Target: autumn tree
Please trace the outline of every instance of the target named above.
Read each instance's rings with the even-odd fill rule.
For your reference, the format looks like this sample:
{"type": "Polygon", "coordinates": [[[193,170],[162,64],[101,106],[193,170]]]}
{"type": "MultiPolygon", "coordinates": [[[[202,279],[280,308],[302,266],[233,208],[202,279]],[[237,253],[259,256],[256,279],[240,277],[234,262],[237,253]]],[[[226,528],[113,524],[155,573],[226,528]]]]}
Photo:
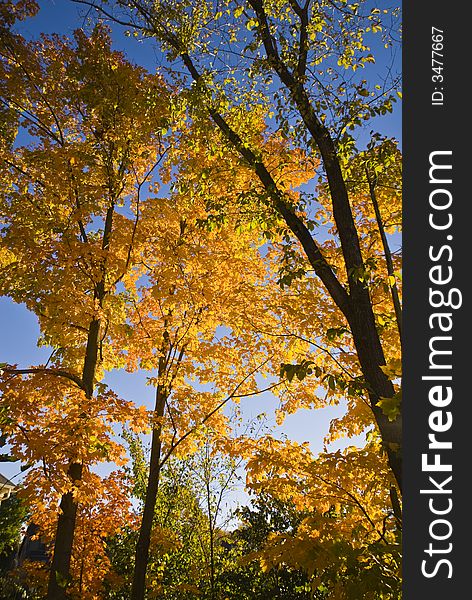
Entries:
{"type": "MultiPolygon", "coordinates": [[[[79,503],[83,514],[96,511],[102,484],[91,468],[101,460],[122,461],[122,449],[113,439],[112,422],[144,422],[131,403],[123,401],[100,383],[104,372],[123,363],[110,342],[124,326],[123,298],[116,289],[130,267],[141,192],[166,150],[159,133],[168,119],[168,93],[159,76],[150,76],[111,50],[108,32],[99,26],[90,37],[78,30],[72,43],[57,36],[43,37],[41,42],[27,42],[4,27],[1,33],[1,97],[5,125],[13,135],[2,144],[2,266],[0,292],[23,304],[38,316],[43,342],[54,349],[47,364],[34,367],[3,366],[2,401],[8,415],[1,428],[8,434],[15,456],[35,466],[28,474],[25,488],[40,514],[47,510],[50,524],[58,516],[47,598],[64,598],[71,581],[71,563],[79,503]],[[11,144],[17,132],[17,144],[11,144]]],[[[112,489],[121,493],[119,485],[112,489]]]]}
{"type": "Polygon", "coordinates": [[[290,502],[283,502],[262,491],[256,494],[251,494],[250,503],[237,509],[235,515],[238,521],[237,526],[231,533],[229,540],[233,547],[233,560],[220,576],[220,585],[229,598],[244,600],[274,599],[303,600],[320,597],[312,594],[309,579],[303,571],[281,563],[272,568],[262,566],[257,558],[268,542],[272,534],[293,534],[306,514],[299,510],[290,502]]]}
{"type": "MultiPolygon", "coordinates": [[[[176,171],[177,175],[168,198],[158,197],[156,184],[152,184],[149,196],[140,200],[139,217],[133,230],[133,268],[121,280],[126,299],[126,324],[113,340],[114,348],[128,370],[140,368],[154,373],[147,382],[155,387],[155,403],[150,422],[152,435],[149,470],[142,519],[136,547],[134,580],[131,597],[142,598],[145,592],[145,580],[161,469],[171,456],[188,454],[198,449],[205,427],[210,425],[215,439],[226,436],[230,428],[228,419],[220,410],[230,402],[259,393],[262,389],[255,376],[273,373],[280,363],[279,349],[272,347],[251,323],[265,318],[269,293],[276,294],[279,289],[260,252],[263,241],[258,231],[244,222],[244,210],[237,206],[223,222],[215,223],[205,201],[205,193],[233,197],[236,193],[250,188],[252,176],[250,169],[240,171],[237,180],[227,178],[234,167],[235,157],[208,152],[208,137],[198,128],[182,128],[175,133],[163,175],[164,182],[176,171]]],[[[304,181],[310,176],[311,166],[298,151],[292,152],[282,140],[272,139],[265,143],[262,133],[265,127],[260,110],[246,116],[256,142],[273,152],[275,167],[279,173],[290,172],[293,179],[304,181]]],[[[278,385],[277,380],[265,387],[271,389],[278,385]]]]}
{"type": "Polygon", "coordinates": [[[295,241],[294,253],[302,255],[321,283],[328,302],[339,314],[354,346],[362,374],[362,383],[396,482],[401,490],[401,413],[389,419],[379,404],[395,395],[394,386],[382,368],[386,363],[386,354],[377,325],[370,283],[366,276],[369,266],[361,243],[356,215],[356,199],[350,190],[346,164],[356,151],[355,135],[370,119],[387,114],[396,98],[398,78],[376,80],[378,74],[372,66],[383,47],[391,48],[398,36],[397,9],[380,9],[367,2],[349,4],[343,0],[299,3],[291,0],[205,3],[189,1],[185,3],[134,1],[107,3],[77,0],[81,4],[95,7],[100,14],[144,37],[156,39],[174,70],[178,84],[188,90],[189,106],[196,121],[211,122],[219,130],[223,147],[239,156],[240,164],[253,170],[255,183],[253,191],[267,215],[275,213],[284,221],[288,243],[295,241]],[[320,162],[319,176],[329,200],[334,229],[332,241],[340,251],[335,253],[341,263],[337,268],[316,232],[316,221],[311,217],[317,206],[318,196],[306,196],[302,207],[292,201],[280,179],[275,176],[270,161],[251,141],[251,133],[240,118],[249,106],[265,106],[275,128],[295,146],[301,146],[320,162]]]}
{"type": "Polygon", "coordinates": [[[324,452],[314,458],[307,445],[280,441],[269,437],[258,442],[258,447],[248,465],[249,486],[258,494],[264,494],[278,502],[292,503],[303,517],[291,530],[276,529],[268,537],[265,545],[252,554],[252,558],[260,560],[263,570],[276,569],[283,565],[302,571],[308,578],[310,591],[320,598],[381,598],[397,600],[401,597],[401,517],[399,513],[399,501],[386,464],[379,456],[380,439],[374,434],[364,448],[348,447],[344,451],[324,452]]]}
{"type": "MultiPolygon", "coordinates": [[[[213,509],[209,518],[206,486],[202,484],[201,477],[205,478],[205,471],[200,463],[205,457],[205,447],[190,456],[177,457],[173,456],[162,466],[154,513],[147,572],[147,595],[176,599],[185,598],[190,596],[210,598],[211,564],[210,555],[218,549],[214,539],[215,529],[210,522],[216,520],[213,509]]],[[[130,594],[137,531],[131,527],[109,541],[109,552],[118,574],[123,578],[123,585],[118,593],[111,592],[110,597],[129,598],[130,594]]],[[[146,493],[148,459],[144,444],[139,437],[127,432],[125,436],[129,444],[132,458],[132,469],[128,469],[135,496],[144,504],[146,493]]],[[[214,491],[216,483],[212,480],[210,484],[214,491]]],[[[231,473],[225,473],[220,476],[232,477],[231,473]]]]}

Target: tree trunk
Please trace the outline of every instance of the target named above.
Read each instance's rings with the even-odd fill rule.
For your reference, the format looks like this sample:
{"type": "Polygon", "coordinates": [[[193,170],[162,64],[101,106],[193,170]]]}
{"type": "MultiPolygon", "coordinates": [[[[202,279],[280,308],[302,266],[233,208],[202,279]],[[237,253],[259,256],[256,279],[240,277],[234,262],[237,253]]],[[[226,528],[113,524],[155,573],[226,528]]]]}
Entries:
{"type": "Polygon", "coordinates": [[[397,286],[395,281],[394,268],[392,257],[387,238],[375,191],[376,185],[375,181],[370,178],[368,171],[366,167],[366,172],[369,188],[370,195],[373,206],[384,252],[385,259],[387,268],[387,272],[390,278],[393,278],[393,283],[389,282],[394,310],[396,318],[400,341],[400,345],[403,346],[402,321],[402,310],[397,286]]]}
{"type": "MultiPolygon", "coordinates": [[[[61,497],[60,510],[56,532],[52,563],[49,575],[47,600],[64,600],[67,596],[66,587],[71,582],[70,569],[78,503],[74,501],[72,492],[68,492],[61,497]]],[[[100,324],[100,320],[94,319],[90,324],[89,329],[82,378],[82,386],[88,399],[92,398],[94,386],[94,377],[98,355],[98,341],[100,324]]],[[[78,463],[70,463],[68,474],[74,486],[82,479],[82,465],[78,463]]]]}
{"type": "MultiPolygon", "coordinates": [[[[161,425],[153,428],[151,448],[150,466],[142,519],[135,554],[135,562],[132,585],[131,596],[131,600],[144,600],[146,587],[146,573],[149,557],[149,548],[156,502],[159,484],[161,461],[161,425]]],[[[162,418],[164,415],[167,396],[165,388],[158,384],[156,391],[156,400],[154,412],[155,417],[162,418]]],[[[162,370],[161,363],[158,371],[162,370]]]]}
{"type": "MultiPolygon", "coordinates": [[[[349,283],[349,299],[347,311],[341,306],[328,288],[333,298],[346,317],[351,329],[362,372],[369,387],[370,403],[388,455],[390,465],[398,485],[401,490],[401,421],[398,417],[393,423],[389,422],[377,404],[381,397],[392,397],[394,393],[393,385],[387,378],[380,367],[386,363],[376,325],[368,288],[356,275],[356,271],[364,267],[359,239],[336,147],[328,130],[319,119],[301,82],[289,69],[279,55],[276,42],[271,34],[262,0],[249,0],[258,18],[259,30],[269,64],[277,74],[281,82],[290,93],[291,98],[320,153],[326,174],[332,202],[334,220],[337,228],[349,283]]],[[[307,249],[300,236],[300,232],[296,230],[287,222],[292,231],[301,242],[305,250],[307,249]]],[[[307,256],[314,268],[318,259],[313,252],[307,256]]]]}
{"type": "Polygon", "coordinates": [[[362,372],[369,388],[368,392],[370,404],[387,454],[389,463],[399,488],[402,492],[402,466],[401,453],[402,435],[401,418],[398,417],[394,422],[390,421],[377,404],[383,397],[389,398],[394,396],[393,384],[387,377],[380,367],[385,361],[379,337],[375,327],[375,323],[372,309],[369,305],[369,311],[363,311],[362,307],[353,305],[353,316],[349,321],[362,372]]]}
{"type": "MultiPolygon", "coordinates": [[[[60,513],[57,525],[53,554],[48,583],[47,600],[63,600],[67,598],[67,586],[71,583],[70,566],[72,554],[78,504],[74,500],[72,491],[62,495],[60,506],[60,513]]],[[[81,383],[87,399],[91,400],[93,396],[95,375],[98,360],[100,325],[100,318],[94,318],[89,325],[81,383]]],[[[102,242],[102,250],[108,250],[112,227],[114,206],[112,202],[107,212],[102,242]]],[[[102,266],[102,278],[96,285],[93,298],[101,305],[106,294],[105,287],[105,261],[102,266]]],[[[67,472],[73,487],[82,479],[82,465],[72,461],[67,472]]]]}
{"type": "MultiPolygon", "coordinates": [[[[48,600],[63,600],[67,598],[67,593],[66,589],[70,581],[70,566],[75,527],[76,517],[78,505],[73,498],[72,492],[69,492],[62,496],[60,506],[60,514],[58,520],[55,541],[53,557],[49,575],[47,597],[48,600]]],[[[81,479],[82,473],[82,465],[79,463],[72,463],[69,468],[68,475],[74,484],[81,479]]]]}

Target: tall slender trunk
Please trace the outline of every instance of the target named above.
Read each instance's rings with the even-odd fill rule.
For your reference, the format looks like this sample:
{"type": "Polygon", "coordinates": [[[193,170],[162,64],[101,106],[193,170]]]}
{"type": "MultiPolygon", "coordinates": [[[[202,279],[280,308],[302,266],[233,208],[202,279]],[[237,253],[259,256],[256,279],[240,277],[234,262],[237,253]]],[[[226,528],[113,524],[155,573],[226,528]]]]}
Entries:
{"type": "MultiPolygon", "coordinates": [[[[52,561],[49,574],[47,596],[47,600],[67,600],[67,588],[71,581],[70,568],[76,523],[78,504],[74,499],[72,490],[62,496],[60,504],[60,512],[57,524],[52,561]]],[[[100,325],[100,318],[94,318],[89,325],[82,376],[82,387],[88,400],[93,398],[95,374],[98,360],[100,325]]],[[[107,250],[109,246],[114,208],[113,202],[107,212],[102,242],[102,249],[107,250]]],[[[83,465],[78,462],[71,462],[68,469],[68,475],[74,488],[82,478],[83,465]]],[[[102,266],[102,276],[94,291],[94,299],[101,306],[106,293],[105,288],[105,262],[102,266]]]]}
{"type": "Polygon", "coordinates": [[[210,486],[211,474],[211,465],[208,445],[207,444],[206,453],[206,463],[204,467],[206,498],[209,530],[210,556],[210,596],[211,600],[215,600],[215,559],[214,552],[215,548],[214,529],[215,523],[213,518],[211,502],[211,490],[210,486]]]}
{"type": "Polygon", "coordinates": [[[393,279],[393,283],[389,282],[394,309],[401,347],[403,343],[402,334],[402,310],[397,286],[395,280],[393,261],[384,226],[378,203],[375,189],[376,187],[376,180],[372,180],[366,167],[366,172],[371,200],[373,205],[381,240],[388,273],[389,277],[393,279]]]}
{"type": "MultiPolygon", "coordinates": [[[[71,581],[70,568],[78,505],[74,500],[72,491],[62,495],[60,506],[60,513],[57,525],[53,557],[49,575],[47,600],[63,600],[67,598],[67,586],[71,581]]],[[[98,341],[100,325],[100,321],[96,319],[91,322],[89,329],[82,378],[82,384],[88,399],[92,398],[94,386],[94,377],[98,355],[98,341]]],[[[83,467],[81,463],[73,462],[69,465],[68,474],[74,487],[81,480],[83,467]]]]}
{"type": "MultiPolygon", "coordinates": [[[[144,600],[146,585],[146,574],[149,557],[149,548],[160,477],[161,461],[161,435],[162,427],[160,422],[158,426],[153,428],[152,435],[150,463],[149,474],[141,525],[135,552],[135,562],[131,593],[131,600],[144,600]]],[[[154,412],[154,416],[160,419],[164,416],[167,397],[167,391],[165,387],[158,383],[156,390],[156,395],[154,412]]],[[[165,360],[162,356],[159,362],[159,379],[163,376],[165,365],[165,360]]]]}

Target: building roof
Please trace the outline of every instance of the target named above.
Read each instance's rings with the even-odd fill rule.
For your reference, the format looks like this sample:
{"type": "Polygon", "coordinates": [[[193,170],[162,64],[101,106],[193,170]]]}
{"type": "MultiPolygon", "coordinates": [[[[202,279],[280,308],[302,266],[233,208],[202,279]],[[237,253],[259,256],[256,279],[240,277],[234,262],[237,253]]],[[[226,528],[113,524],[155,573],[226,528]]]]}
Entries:
{"type": "Polygon", "coordinates": [[[16,487],[15,484],[14,484],[0,473],[0,487],[7,486],[14,488],[16,487]]]}

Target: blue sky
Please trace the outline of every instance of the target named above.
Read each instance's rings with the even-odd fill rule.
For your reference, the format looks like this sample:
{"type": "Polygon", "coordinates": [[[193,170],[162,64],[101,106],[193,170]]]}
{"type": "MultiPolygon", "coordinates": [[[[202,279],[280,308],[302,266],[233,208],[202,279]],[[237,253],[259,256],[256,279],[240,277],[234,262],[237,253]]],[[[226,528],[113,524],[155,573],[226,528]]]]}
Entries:
{"type": "MultiPolygon", "coordinates": [[[[0,322],[3,335],[0,344],[0,361],[16,364],[22,367],[44,363],[50,354],[47,348],[38,348],[36,344],[39,333],[36,317],[27,311],[23,305],[17,305],[5,298],[0,298],[0,322]]],[[[39,32],[71,35],[74,29],[87,25],[86,13],[87,9],[68,0],[41,0],[41,9],[35,18],[19,24],[17,29],[27,37],[36,37],[39,32]]],[[[284,435],[293,440],[301,442],[308,441],[313,451],[318,453],[322,448],[322,439],[327,432],[330,420],[342,414],[342,407],[330,407],[320,410],[301,410],[294,415],[289,415],[282,426],[276,428],[274,432],[277,437],[284,435]]],[[[153,401],[153,389],[145,385],[146,375],[141,373],[134,374],[116,372],[106,376],[106,382],[120,395],[128,399],[151,406],[153,401]]],[[[113,34],[116,49],[122,49],[137,63],[153,71],[159,63],[159,55],[151,43],[140,43],[133,38],[124,37],[123,28],[117,27],[113,34]]],[[[274,410],[278,405],[277,400],[268,393],[260,397],[250,398],[241,400],[241,407],[244,417],[250,419],[263,412],[267,413],[269,424],[275,424],[273,417],[274,410]]],[[[399,102],[394,107],[393,114],[383,118],[381,128],[382,133],[399,139],[401,134],[401,112],[399,102]]],[[[6,477],[14,477],[19,471],[18,464],[2,463],[0,470],[6,477]]],[[[334,448],[346,445],[346,441],[341,441],[332,446],[334,448]]],[[[374,129],[376,124],[372,123],[368,129],[374,129]]],[[[347,444],[352,444],[356,440],[350,440],[347,444]]]]}

